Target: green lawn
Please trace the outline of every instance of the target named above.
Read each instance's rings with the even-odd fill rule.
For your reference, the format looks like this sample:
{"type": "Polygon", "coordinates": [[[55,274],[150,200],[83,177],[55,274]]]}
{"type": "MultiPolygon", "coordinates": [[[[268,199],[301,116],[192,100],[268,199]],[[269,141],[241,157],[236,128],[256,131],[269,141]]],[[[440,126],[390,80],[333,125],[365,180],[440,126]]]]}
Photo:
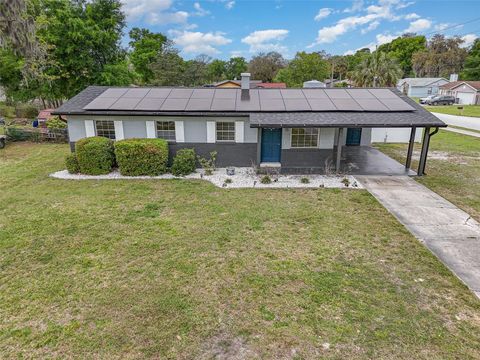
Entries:
{"type": "Polygon", "coordinates": [[[68,145],[10,143],[0,154],[0,358],[102,358],[209,359],[213,358],[314,359],[322,358],[343,359],[471,359],[480,358],[480,301],[401,225],[365,191],[328,189],[300,190],[219,189],[204,181],[171,180],[67,181],[48,178],[48,174],[62,168],[68,145]]]}
{"type": "MultiPolygon", "coordinates": [[[[440,130],[440,132],[432,137],[426,171],[428,175],[417,179],[420,182],[458,206],[467,212],[478,221],[480,221],[480,139],[475,137],[449,132],[445,130],[440,130]]],[[[376,147],[404,164],[406,154],[407,144],[376,144],[376,147]]],[[[419,162],[414,160],[413,165],[415,170],[419,162]]],[[[420,151],[420,145],[416,144],[415,151],[420,151]]]]}
{"type": "Polygon", "coordinates": [[[459,105],[452,105],[450,106],[424,106],[428,111],[446,114],[455,115],[460,115],[474,117],[480,117],[480,105],[463,105],[463,111],[458,109],[459,105]]]}

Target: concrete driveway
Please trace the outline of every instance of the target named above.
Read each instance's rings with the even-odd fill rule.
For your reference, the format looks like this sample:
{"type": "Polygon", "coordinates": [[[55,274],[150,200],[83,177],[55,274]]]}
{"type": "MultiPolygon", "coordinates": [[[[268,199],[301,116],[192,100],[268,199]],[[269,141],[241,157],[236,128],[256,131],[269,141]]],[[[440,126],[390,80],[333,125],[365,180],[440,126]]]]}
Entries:
{"type": "Polygon", "coordinates": [[[409,231],[423,243],[455,274],[480,298],[480,225],[465,212],[440,196],[407,176],[355,176],[373,196],[403,224],[409,231]]]}
{"type": "Polygon", "coordinates": [[[480,131],[480,118],[475,117],[459,116],[444,114],[432,112],[432,114],[444,122],[449,125],[457,126],[480,131]]]}

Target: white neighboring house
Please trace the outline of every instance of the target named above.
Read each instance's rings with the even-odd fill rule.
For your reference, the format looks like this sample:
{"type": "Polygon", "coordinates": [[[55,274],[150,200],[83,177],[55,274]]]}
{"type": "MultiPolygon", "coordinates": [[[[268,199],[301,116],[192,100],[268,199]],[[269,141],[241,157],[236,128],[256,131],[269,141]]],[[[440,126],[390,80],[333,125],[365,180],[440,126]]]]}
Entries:
{"type": "Polygon", "coordinates": [[[457,104],[470,105],[480,105],[480,81],[456,81],[444,85],[440,87],[439,93],[443,95],[447,95],[454,96],[457,100],[457,104]]]}
{"type": "Polygon", "coordinates": [[[430,95],[434,95],[438,93],[441,86],[450,82],[444,78],[405,78],[398,81],[397,86],[398,90],[410,97],[426,97],[430,95]]]}

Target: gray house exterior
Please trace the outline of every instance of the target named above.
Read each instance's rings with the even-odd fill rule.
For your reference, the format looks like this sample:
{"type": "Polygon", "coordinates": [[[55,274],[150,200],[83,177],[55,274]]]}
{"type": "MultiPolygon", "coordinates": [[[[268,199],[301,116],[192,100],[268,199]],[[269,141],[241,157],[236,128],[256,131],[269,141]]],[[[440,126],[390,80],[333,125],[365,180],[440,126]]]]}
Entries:
{"type": "Polygon", "coordinates": [[[339,170],[342,157],[342,150],[345,146],[362,148],[371,144],[372,129],[396,128],[410,133],[410,146],[412,150],[417,128],[426,128],[427,142],[430,135],[430,129],[446,125],[396,89],[250,89],[247,85],[240,89],[180,88],[118,88],[91,86],[67,102],[53,113],[67,119],[72,152],[76,141],[85,137],[104,136],[117,140],[132,138],[166,138],[169,142],[170,158],[181,148],[194,148],[198,155],[207,156],[212,151],[217,151],[217,166],[249,166],[254,165],[279,168],[283,173],[323,173],[329,161],[339,170]]]}
{"type": "Polygon", "coordinates": [[[410,97],[426,97],[430,95],[436,95],[439,91],[440,86],[448,84],[448,80],[444,78],[405,78],[398,81],[397,86],[398,90],[410,97]]]}

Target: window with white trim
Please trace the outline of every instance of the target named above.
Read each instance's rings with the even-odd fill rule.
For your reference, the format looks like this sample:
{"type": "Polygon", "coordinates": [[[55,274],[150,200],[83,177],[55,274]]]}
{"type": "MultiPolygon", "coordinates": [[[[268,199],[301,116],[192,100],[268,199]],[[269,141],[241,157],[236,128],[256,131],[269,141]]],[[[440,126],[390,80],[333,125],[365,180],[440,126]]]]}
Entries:
{"type": "Polygon", "coordinates": [[[312,148],[318,146],[318,137],[319,133],[317,128],[292,128],[291,135],[291,148],[312,148]]]}
{"type": "Polygon", "coordinates": [[[115,135],[115,130],[114,121],[112,120],[96,120],[95,122],[96,134],[98,136],[105,137],[110,139],[115,140],[116,136],[115,135]]]}
{"type": "Polygon", "coordinates": [[[235,123],[233,122],[216,122],[216,140],[222,142],[234,142],[235,140],[235,123]]]}
{"type": "Polygon", "coordinates": [[[175,122],[173,121],[157,121],[156,123],[157,137],[158,138],[164,139],[168,141],[175,141],[176,139],[175,126],[175,122]]]}

